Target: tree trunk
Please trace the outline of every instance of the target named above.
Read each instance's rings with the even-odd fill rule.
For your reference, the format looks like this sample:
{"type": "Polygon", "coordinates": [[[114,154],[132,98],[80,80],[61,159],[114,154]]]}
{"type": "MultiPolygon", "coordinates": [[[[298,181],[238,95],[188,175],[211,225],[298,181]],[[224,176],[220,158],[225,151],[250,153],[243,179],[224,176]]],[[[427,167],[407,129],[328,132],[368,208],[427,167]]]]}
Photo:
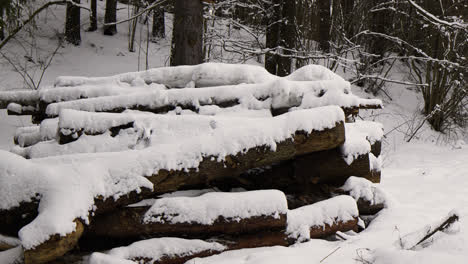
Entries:
{"type": "Polygon", "coordinates": [[[4,29],[5,25],[4,20],[4,8],[1,4],[0,7],[0,40],[3,40],[5,37],[4,29]]]}
{"type": "Polygon", "coordinates": [[[203,62],[202,50],[203,42],[203,6],[201,0],[193,0],[189,1],[181,0],[176,0],[174,10],[175,10],[173,30],[173,34],[171,56],[171,66],[186,65],[195,65],[203,62]]]}
{"type": "Polygon", "coordinates": [[[90,6],[91,10],[90,19],[90,26],[88,29],[88,31],[93,31],[97,30],[97,0],[91,0],[90,6]]]}
{"type": "Polygon", "coordinates": [[[153,40],[155,40],[161,38],[165,38],[165,13],[163,8],[162,7],[158,7],[153,10],[153,19],[152,32],[152,36],[153,40]]]}
{"type": "MultiPolygon", "coordinates": [[[[81,41],[80,28],[80,8],[70,3],[67,3],[66,14],[65,36],[65,40],[75,45],[80,45],[81,41]]],[[[80,4],[80,0],[73,0],[75,3],[80,4]]]]}
{"type": "MultiPolygon", "coordinates": [[[[105,24],[109,23],[113,23],[117,21],[116,17],[117,5],[117,0],[106,0],[106,5],[105,18],[104,20],[105,24]]],[[[109,35],[111,36],[117,33],[117,26],[115,25],[106,25],[108,26],[104,26],[104,35],[109,35]]]]}
{"type": "Polygon", "coordinates": [[[330,43],[329,45],[330,38],[331,16],[331,5],[330,0],[319,0],[318,3],[318,17],[319,21],[318,28],[318,40],[320,49],[324,52],[329,52],[330,48],[330,43]]]}
{"type": "MultiPolygon", "coordinates": [[[[279,22],[281,19],[281,0],[274,0],[270,9],[272,13],[267,25],[266,32],[266,48],[275,49],[278,45],[279,38],[280,32],[280,26],[279,22]]],[[[265,56],[265,69],[272,74],[277,74],[278,55],[271,53],[267,53],[265,56]]],[[[276,52],[278,51],[273,51],[276,52]]]]}
{"type": "Polygon", "coordinates": [[[282,5],[282,20],[280,34],[280,45],[289,50],[283,50],[283,54],[284,56],[279,58],[278,62],[277,75],[280,76],[285,76],[289,75],[292,71],[292,57],[285,57],[294,54],[289,49],[296,49],[296,25],[295,21],[296,15],[296,4],[295,0],[283,0],[282,5]]]}

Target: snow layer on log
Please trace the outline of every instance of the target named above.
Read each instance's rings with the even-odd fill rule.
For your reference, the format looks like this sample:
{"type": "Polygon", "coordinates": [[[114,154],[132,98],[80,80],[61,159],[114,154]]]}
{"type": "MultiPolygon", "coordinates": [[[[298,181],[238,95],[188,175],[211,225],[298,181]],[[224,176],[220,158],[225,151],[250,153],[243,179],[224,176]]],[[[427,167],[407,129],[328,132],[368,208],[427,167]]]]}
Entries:
{"type": "Polygon", "coordinates": [[[301,207],[288,212],[287,219],[287,234],[292,238],[300,242],[310,239],[310,229],[313,227],[321,226],[325,229],[325,224],[332,226],[334,223],[351,221],[358,217],[359,214],[356,202],[352,197],[345,195],[341,195],[336,197],[310,205],[301,207]]]}
{"type": "Polygon", "coordinates": [[[65,101],[74,100],[84,98],[91,98],[104,96],[121,95],[126,95],[134,93],[139,93],[152,91],[163,90],[167,88],[163,85],[159,84],[153,84],[147,85],[144,83],[140,86],[133,86],[125,83],[117,84],[110,84],[98,85],[87,85],[72,87],[65,87],[47,88],[38,90],[40,100],[47,103],[65,101]]]}
{"type": "MultiPolygon", "coordinates": [[[[224,251],[226,247],[216,242],[207,242],[200,240],[192,240],[176,238],[158,238],[145,240],[136,242],[126,247],[121,247],[110,250],[106,255],[113,257],[109,258],[100,253],[93,253],[90,258],[90,264],[110,264],[121,263],[114,261],[118,259],[125,260],[134,260],[145,259],[150,260],[146,263],[158,263],[157,261],[165,257],[170,258],[188,256],[208,251],[219,252],[224,251]]],[[[132,262],[121,262],[124,263],[134,263],[132,262]]]]}
{"type": "Polygon", "coordinates": [[[90,213],[94,208],[94,198],[99,197],[116,199],[133,191],[139,191],[143,188],[153,189],[153,184],[144,176],[150,176],[162,170],[180,171],[198,167],[204,157],[212,157],[221,161],[228,155],[234,155],[255,147],[266,146],[274,151],[278,143],[291,138],[297,131],[312,132],[335,127],[338,122],[344,122],[344,113],[339,107],[331,106],[294,112],[271,118],[238,119],[202,116],[190,116],[161,117],[158,124],[154,140],[149,147],[141,150],[126,151],[115,153],[78,154],[27,160],[8,152],[0,151],[0,210],[19,206],[20,202],[31,202],[36,195],[40,195],[39,214],[35,220],[20,230],[19,235],[24,249],[29,249],[45,241],[51,236],[57,234],[63,236],[74,231],[76,226],[74,220],[80,217],[86,224],[90,213]],[[188,117],[196,124],[200,133],[196,139],[186,137],[188,127],[186,123],[188,117]]]}
{"type": "Polygon", "coordinates": [[[382,124],[376,122],[368,121],[359,121],[355,123],[345,123],[345,133],[346,139],[344,144],[340,148],[342,154],[344,158],[349,166],[355,159],[361,155],[365,155],[371,151],[371,144],[381,140],[383,136],[383,129],[382,124]]]}
{"type": "Polygon", "coordinates": [[[377,184],[373,183],[366,179],[359,177],[350,176],[345,183],[340,189],[344,191],[354,198],[357,202],[360,198],[361,199],[369,202],[371,206],[374,205],[381,204],[387,207],[387,202],[388,200],[387,195],[377,184]]]}
{"type": "Polygon", "coordinates": [[[23,250],[20,245],[17,247],[4,251],[0,252],[0,263],[5,264],[14,264],[23,263],[23,250]]]}
{"type": "Polygon", "coordinates": [[[38,195],[40,196],[39,215],[29,224],[21,229],[19,235],[24,249],[30,249],[48,239],[51,235],[58,234],[63,236],[75,230],[76,225],[73,221],[77,218],[88,219],[88,212],[93,210],[94,198],[98,196],[117,198],[132,191],[139,190],[143,187],[152,188],[152,184],[144,177],[121,171],[113,171],[111,167],[104,168],[97,163],[91,163],[70,164],[56,160],[47,166],[38,162],[31,162],[8,152],[0,151],[0,209],[6,209],[17,206],[22,202],[28,202],[38,195]]]}
{"type": "Polygon", "coordinates": [[[0,108],[5,108],[7,107],[9,103],[15,103],[23,105],[34,105],[38,102],[39,98],[37,91],[31,90],[16,90],[12,91],[1,91],[0,94],[0,108]]]}
{"type": "Polygon", "coordinates": [[[232,86],[222,86],[199,89],[195,88],[173,89],[125,95],[108,96],[48,104],[45,113],[49,116],[57,116],[61,109],[72,109],[93,112],[101,112],[143,108],[155,111],[170,106],[189,106],[197,109],[202,105],[232,102],[239,102],[244,108],[253,109],[276,109],[300,105],[299,109],[305,109],[329,105],[337,105],[343,107],[358,107],[362,105],[375,104],[379,106],[383,103],[379,100],[364,99],[345,91],[349,88],[349,83],[341,80],[328,80],[301,82],[278,79],[270,82],[255,84],[244,84],[232,86]],[[316,98],[312,101],[305,102],[306,98],[316,98]]]}
{"type": "MultiPolygon", "coordinates": [[[[212,188],[211,189],[191,190],[185,190],[172,192],[163,194],[157,197],[159,198],[163,198],[184,197],[195,197],[211,192],[218,192],[219,190],[212,188]]],[[[128,207],[150,207],[154,205],[157,199],[156,198],[152,198],[150,199],[145,199],[137,203],[126,206],[128,207]]]]}
{"type": "Polygon", "coordinates": [[[1,234],[0,235],[0,251],[4,250],[6,247],[7,249],[15,247],[21,244],[20,240],[16,238],[12,237],[5,236],[1,234]]]}
{"type": "Polygon", "coordinates": [[[165,223],[196,223],[208,225],[212,224],[221,217],[225,219],[230,219],[237,221],[258,216],[273,216],[278,219],[281,214],[286,214],[288,209],[286,197],[281,191],[275,190],[262,190],[260,191],[254,191],[238,193],[215,192],[207,193],[197,197],[178,197],[158,199],[146,213],[143,221],[146,223],[154,222],[165,223]]]}
{"type": "MultiPolygon", "coordinates": [[[[233,85],[245,83],[261,83],[280,78],[267,72],[263,67],[251,65],[228,64],[218,63],[205,63],[199,65],[155,68],[146,71],[126,73],[108,77],[88,78],[90,77],[72,77],[66,76],[58,77],[55,82],[55,86],[64,86],[93,85],[126,83],[129,84],[141,82],[146,83],[156,83],[163,84],[169,87],[187,87],[187,85],[194,85],[197,87],[201,87],[225,85],[233,85]]],[[[302,81],[307,81],[343,79],[323,66],[317,65],[309,65],[301,68],[289,76],[284,78],[289,80],[302,81]]]]}
{"type": "Polygon", "coordinates": [[[118,136],[111,136],[111,133],[108,131],[103,134],[94,136],[83,135],[76,140],[67,144],[60,144],[56,141],[44,141],[28,147],[23,148],[19,147],[15,147],[10,150],[11,152],[26,158],[28,159],[32,159],[63,155],[71,154],[86,153],[111,152],[118,152],[138,148],[139,145],[144,146],[144,142],[139,143],[139,139],[141,138],[141,134],[131,131],[125,130],[120,132],[118,136]]]}

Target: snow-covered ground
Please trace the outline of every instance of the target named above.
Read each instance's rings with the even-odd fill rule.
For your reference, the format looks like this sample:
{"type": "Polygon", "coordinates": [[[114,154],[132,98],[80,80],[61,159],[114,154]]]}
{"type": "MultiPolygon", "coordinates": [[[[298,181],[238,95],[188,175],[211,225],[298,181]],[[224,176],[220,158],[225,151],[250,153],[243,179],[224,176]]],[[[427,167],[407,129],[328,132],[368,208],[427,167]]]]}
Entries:
{"type": "MultiPolygon", "coordinates": [[[[386,101],[386,108],[381,111],[370,111],[362,115],[369,119],[384,123],[386,137],[384,141],[382,181],[381,186],[391,199],[389,207],[380,212],[376,219],[362,233],[349,235],[347,241],[336,241],[314,240],[288,248],[280,247],[237,250],[206,258],[188,261],[192,264],[213,263],[253,264],[266,263],[374,263],[467,263],[468,257],[468,194],[468,179],[468,145],[464,145],[462,141],[455,143],[431,131],[426,125],[414,140],[407,144],[404,139],[421,119],[417,112],[422,100],[417,93],[400,86],[392,85],[389,90],[394,101],[386,101]],[[405,235],[419,230],[446,217],[452,209],[456,209],[460,216],[460,223],[448,234],[438,234],[432,244],[426,248],[415,250],[402,250],[399,241],[405,235]]],[[[82,43],[80,47],[67,46],[61,50],[46,73],[43,83],[51,86],[55,77],[63,75],[102,76],[138,70],[138,52],[132,53],[127,51],[127,40],[126,23],[119,27],[119,35],[112,37],[103,36],[100,31],[92,33],[82,32],[82,43]]],[[[7,116],[5,110],[0,110],[0,149],[8,150],[13,144],[13,137],[16,127],[30,125],[29,117],[17,117],[7,116]]],[[[0,60],[0,91],[23,87],[22,80],[5,61],[0,60]]],[[[150,67],[167,65],[169,46],[169,38],[156,44],[150,43],[150,67]]],[[[62,15],[48,17],[50,23],[61,24],[62,15]]],[[[370,97],[357,87],[353,87],[353,92],[363,97],[370,97]]],[[[144,69],[144,56],[140,55],[140,69],[144,69]]],[[[120,10],[121,18],[127,15],[127,10],[120,10]]],[[[64,12],[58,6],[56,12],[64,12]]],[[[98,1],[98,6],[105,3],[98,1]]],[[[42,43],[48,40],[44,37],[42,43]]]]}

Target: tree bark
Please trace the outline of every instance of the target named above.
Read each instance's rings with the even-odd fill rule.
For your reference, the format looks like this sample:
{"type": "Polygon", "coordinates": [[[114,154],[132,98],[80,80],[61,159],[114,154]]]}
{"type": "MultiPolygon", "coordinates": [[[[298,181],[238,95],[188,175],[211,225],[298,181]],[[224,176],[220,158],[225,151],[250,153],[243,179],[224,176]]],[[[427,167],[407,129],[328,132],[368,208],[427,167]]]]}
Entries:
{"type": "MultiPolygon", "coordinates": [[[[281,0],[273,0],[271,8],[270,6],[271,13],[266,30],[266,48],[272,49],[276,49],[279,44],[280,27],[281,13],[281,0]]],[[[266,54],[265,57],[265,69],[272,74],[277,75],[277,66],[279,58],[275,53],[279,51],[275,50],[274,51],[266,54]]]]}
{"type": "Polygon", "coordinates": [[[195,65],[203,62],[203,55],[202,51],[203,43],[203,6],[201,0],[193,0],[189,1],[183,0],[176,0],[174,8],[175,12],[174,16],[173,33],[171,55],[171,59],[170,66],[187,65],[195,65]]]}
{"type": "MultiPolygon", "coordinates": [[[[81,41],[80,28],[80,8],[70,3],[67,3],[66,14],[65,36],[65,40],[72,44],[77,45],[75,46],[80,45],[81,41]]],[[[80,0],[73,0],[76,4],[80,4],[80,0]]]]}
{"type": "Polygon", "coordinates": [[[165,38],[165,13],[163,8],[162,7],[158,7],[153,10],[153,17],[152,34],[153,40],[161,38],[165,38]]]}
{"type": "MultiPolygon", "coordinates": [[[[106,6],[104,24],[110,23],[115,23],[117,20],[117,14],[116,16],[117,8],[117,0],[106,0],[106,6]]],[[[110,25],[104,26],[104,35],[109,35],[111,36],[116,34],[117,32],[117,26],[114,24],[115,25],[110,25]]]]}
{"type": "Polygon", "coordinates": [[[3,5],[0,4],[0,40],[2,40],[5,38],[4,27],[5,29],[4,16],[4,9],[3,5]]]}
{"type": "Polygon", "coordinates": [[[151,223],[145,223],[143,219],[149,207],[127,207],[94,219],[92,224],[87,232],[88,239],[111,238],[119,239],[124,238],[138,240],[140,236],[151,237],[181,237],[193,239],[207,238],[218,235],[237,235],[261,232],[270,230],[280,230],[286,228],[286,215],[282,214],[278,219],[273,216],[262,216],[239,219],[227,219],[220,217],[212,224],[208,225],[188,222],[184,223],[172,223],[168,222],[162,223],[157,222],[151,223]]]}
{"type": "Polygon", "coordinates": [[[331,18],[331,5],[330,0],[319,0],[318,3],[318,18],[319,22],[318,27],[318,40],[320,49],[324,52],[329,52],[330,50],[330,45],[329,41],[330,41],[331,18]]]}
{"type": "Polygon", "coordinates": [[[284,56],[279,57],[278,63],[277,76],[285,76],[289,75],[292,71],[292,58],[287,56],[295,55],[290,50],[294,50],[296,47],[296,9],[296,0],[282,0],[282,20],[280,34],[280,45],[284,48],[282,53],[284,56]]]}
{"type": "Polygon", "coordinates": [[[90,7],[91,11],[90,16],[90,26],[88,29],[88,31],[93,32],[91,31],[96,31],[98,27],[97,24],[97,0],[91,0],[90,7]]]}

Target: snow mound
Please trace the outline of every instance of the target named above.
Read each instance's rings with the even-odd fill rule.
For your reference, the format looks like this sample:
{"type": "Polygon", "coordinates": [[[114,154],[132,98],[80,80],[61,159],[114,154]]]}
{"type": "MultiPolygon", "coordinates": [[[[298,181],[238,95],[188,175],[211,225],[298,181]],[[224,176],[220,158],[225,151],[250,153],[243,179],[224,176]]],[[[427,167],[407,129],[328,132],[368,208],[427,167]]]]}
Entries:
{"type": "Polygon", "coordinates": [[[359,214],[356,202],[352,197],[346,195],[342,195],[310,205],[305,206],[289,211],[287,217],[287,229],[286,231],[289,236],[296,239],[300,242],[305,241],[310,239],[310,228],[316,226],[321,226],[325,227],[325,224],[331,225],[336,222],[340,221],[344,222],[352,220],[358,217],[359,214]]]}
{"type": "Polygon", "coordinates": [[[158,199],[146,213],[143,220],[145,223],[156,222],[165,223],[163,222],[176,223],[197,223],[207,225],[211,225],[221,217],[238,221],[242,219],[263,216],[273,216],[279,219],[279,214],[287,214],[287,203],[285,195],[281,191],[273,190],[263,190],[259,191],[254,191],[238,193],[214,192],[207,193],[197,197],[175,197],[158,199]]]}
{"type": "MultiPolygon", "coordinates": [[[[148,84],[154,83],[163,84],[169,87],[182,88],[186,87],[190,82],[196,87],[204,87],[224,85],[251,84],[256,84],[270,81],[281,78],[269,73],[263,67],[252,65],[247,65],[216,63],[205,63],[200,65],[190,66],[164,67],[151,69],[146,71],[126,73],[108,77],[99,77],[95,78],[66,76],[58,77],[55,81],[55,87],[89,85],[116,84],[118,85],[124,83],[129,85],[141,82],[148,84]]],[[[326,68],[320,65],[309,65],[299,69],[291,75],[283,78],[294,81],[309,81],[324,80],[343,79],[326,68]]]]}
{"type": "Polygon", "coordinates": [[[346,139],[344,144],[340,148],[342,154],[344,158],[348,165],[351,165],[354,160],[361,155],[367,155],[371,150],[371,144],[381,140],[383,136],[383,128],[381,124],[376,122],[368,121],[360,121],[353,123],[345,123],[345,131],[346,139]]]}
{"type": "Polygon", "coordinates": [[[387,195],[377,184],[373,183],[368,180],[364,178],[352,176],[347,179],[344,185],[339,188],[346,192],[356,200],[362,199],[366,201],[370,201],[370,205],[384,204],[382,205],[387,206],[387,199],[388,201],[387,195]]]}
{"type": "Polygon", "coordinates": [[[139,258],[149,259],[149,262],[144,263],[158,263],[158,260],[164,257],[180,257],[192,255],[206,251],[214,251],[219,252],[225,250],[227,247],[215,242],[207,242],[200,240],[192,240],[166,237],[164,238],[158,238],[140,241],[134,243],[126,247],[121,247],[110,250],[107,254],[97,253],[93,253],[90,258],[89,264],[112,264],[121,263],[123,264],[136,263],[128,260],[139,258]]]}

